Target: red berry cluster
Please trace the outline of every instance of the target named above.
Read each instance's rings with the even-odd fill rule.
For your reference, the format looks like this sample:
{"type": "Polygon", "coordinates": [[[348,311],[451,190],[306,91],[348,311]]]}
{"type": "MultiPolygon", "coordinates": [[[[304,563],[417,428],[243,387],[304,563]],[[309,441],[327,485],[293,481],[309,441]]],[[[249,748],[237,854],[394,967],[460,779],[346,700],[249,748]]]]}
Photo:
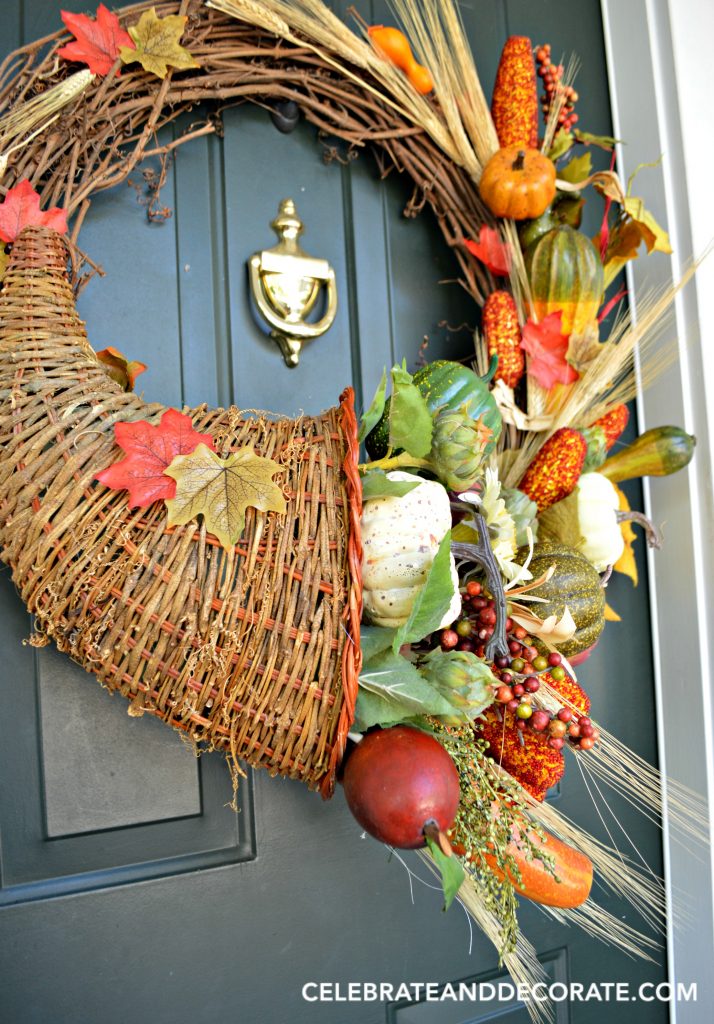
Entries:
{"type": "MultiPolygon", "coordinates": [[[[564,706],[555,716],[543,708],[533,707],[533,698],[540,688],[539,674],[547,672],[556,683],[566,678],[566,672],[559,653],[540,654],[526,630],[508,617],[506,623],[509,655],[496,658],[493,664],[494,675],[500,680],[495,696],[496,701],[506,706],[516,717],[516,728],[522,732],[529,729],[537,733],[548,734],[548,745],[560,751],[567,741],[573,746],[583,750],[590,750],[601,736],[589,718],[564,706]]],[[[480,657],[484,656],[485,644],[493,633],[496,621],[495,602],[484,594],[482,586],[478,581],[469,581],[462,597],[462,615],[452,626],[441,631],[439,639],[443,650],[456,649],[470,651],[480,657]]]]}
{"type": "Polygon", "coordinates": [[[457,649],[471,652],[482,658],[484,657],[486,644],[494,632],[497,617],[495,607],[495,602],[484,595],[481,583],[477,581],[469,581],[462,596],[462,616],[449,628],[442,630],[439,637],[441,648],[445,650],[457,649]]]}
{"type": "Polygon", "coordinates": [[[541,98],[541,108],[547,121],[555,97],[562,97],[563,101],[558,118],[558,127],[569,132],[579,119],[573,108],[579,97],[573,86],[562,85],[562,78],[564,70],[563,65],[556,65],[551,62],[551,44],[546,44],[536,49],[536,59],[538,66],[538,75],[543,79],[544,93],[541,98]]]}

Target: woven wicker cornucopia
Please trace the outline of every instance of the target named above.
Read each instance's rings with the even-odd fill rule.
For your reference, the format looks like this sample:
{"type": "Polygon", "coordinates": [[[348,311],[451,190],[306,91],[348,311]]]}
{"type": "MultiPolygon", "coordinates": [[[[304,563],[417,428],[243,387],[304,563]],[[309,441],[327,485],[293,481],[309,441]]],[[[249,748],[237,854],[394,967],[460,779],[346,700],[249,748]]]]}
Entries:
{"type": "Polygon", "coordinates": [[[130,714],[153,713],[206,747],[227,750],[235,766],[238,759],[302,780],[329,796],[354,710],[359,662],[360,574],[358,447],[351,389],[344,391],[339,406],[318,416],[294,419],[246,418],[237,410],[186,409],[197,431],[211,434],[221,456],[247,444],[285,466],[276,479],[288,501],[285,515],[248,510],[244,533],[233,551],[225,551],[201,524],[168,529],[164,504],[130,510],[126,493],[108,489],[94,480],[96,473],[123,456],[114,443],[113,423],[143,419],[156,424],[165,408],[125,393],[107,376],[89,344],[67,276],[67,245],[61,236],[45,228],[27,228],[14,245],[0,300],[0,546],[24,601],[36,617],[37,629],[109,688],[130,699],[130,714]]]}

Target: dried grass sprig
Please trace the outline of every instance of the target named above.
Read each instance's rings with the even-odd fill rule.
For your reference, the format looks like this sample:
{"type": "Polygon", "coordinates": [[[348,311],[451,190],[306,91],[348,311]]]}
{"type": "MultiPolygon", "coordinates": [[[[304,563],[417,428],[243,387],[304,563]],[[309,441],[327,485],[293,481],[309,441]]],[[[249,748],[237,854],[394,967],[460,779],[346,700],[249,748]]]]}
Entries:
{"type": "Polygon", "coordinates": [[[4,174],[11,155],[34,140],[56,121],[62,109],[77,100],[93,81],[95,76],[91,71],[85,69],[71,75],[48,90],[25,101],[14,105],[4,116],[0,117],[0,180],[4,174]]]}

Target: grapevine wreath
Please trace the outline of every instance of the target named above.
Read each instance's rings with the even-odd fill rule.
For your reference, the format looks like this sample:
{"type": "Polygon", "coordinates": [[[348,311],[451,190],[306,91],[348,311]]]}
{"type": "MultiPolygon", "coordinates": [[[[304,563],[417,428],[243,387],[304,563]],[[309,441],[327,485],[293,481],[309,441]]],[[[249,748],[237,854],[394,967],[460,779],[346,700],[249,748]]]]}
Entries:
{"type": "MultiPolygon", "coordinates": [[[[447,906],[457,897],[494,942],[515,979],[534,980],[539,968],[516,924],[518,895],[642,956],[653,940],[601,909],[589,896],[593,873],[657,927],[664,897],[660,883],[562,817],[543,797],[563,774],[566,750],[646,812],[659,807],[658,773],[598,726],[574,670],[598,642],[610,610],[604,586],[613,570],[635,577],[633,522],[644,527],[649,544],[660,544],[657,528],[628,507],[620,481],[682,469],[693,455],[694,439],[674,426],[657,427],[623,447],[636,348],[643,361],[673,294],[655,298],[634,325],[621,316],[606,338],[599,327],[620,297],[607,288],[639,249],[670,251],[666,233],[613,171],[591,172],[591,147],[615,144],[580,130],[572,78],[544,46],[513,35],[503,49],[490,105],[486,102],[453,0],[399,0],[393,5],[403,28],[343,23],[318,0],[176,0],[62,17],[67,30],[16,51],[0,67],[0,239],[1,543],[18,591],[36,619],[35,643],[53,643],[129,700],[130,715],[153,714],[189,735],[198,750],[223,749],[236,776],[240,761],[304,781],[330,797],[339,768],[350,808],[366,830],[392,847],[416,848],[442,881],[447,906]],[[148,154],[166,156],[192,138],[218,130],[222,108],[247,101],[267,106],[286,124],[299,112],[321,132],[408,174],[416,187],[411,213],[428,203],[459,263],[464,286],[482,312],[471,365],[444,360],[387,371],[359,426],[348,387],[334,410],[293,420],[231,409],[167,409],[132,394],[142,366],[110,348],[95,354],[76,313],[75,294],[95,268],[76,243],[94,193],[121,183],[148,154]],[[211,112],[165,146],[156,142],[157,131],[202,102],[211,112]],[[584,201],[604,197],[602,228],[593,241],[579,229],[584,201]]],[[[672,813],[681,829],[696,832],[697,799],[682,789],[672,813]]]]}

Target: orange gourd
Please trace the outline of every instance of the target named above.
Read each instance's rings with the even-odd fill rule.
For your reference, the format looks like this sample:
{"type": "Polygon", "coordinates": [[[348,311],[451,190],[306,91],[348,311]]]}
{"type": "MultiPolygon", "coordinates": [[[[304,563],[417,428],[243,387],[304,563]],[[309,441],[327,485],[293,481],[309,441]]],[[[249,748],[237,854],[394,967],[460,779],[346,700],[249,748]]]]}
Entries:
{"type": "Polygon", "coordinates": [[[498,217],[507,217],[517,221],[541,216],[553,200],[556,192],[556,170],[552,161],[535,149],[520,149],[516,147],[508,147],[498,150],[485,166],[479,186],[482,199],[491,212],[498,217]]]}
{"type": "Polygon", "coordinates": [[[410,82],[418,93],[425,95],[432,91],[434,87],[432,76],[426,67],[421,65],[414,59],[409,42],[401,31],[393,27],[379,25],[369,27],[368,32],[370,38],[378,52],[397,67],[405,72],[410,82]]]}
{"type": "MultiPolygon", "coordinates": [[[[512,856],[519,870],[521,881],[511,878],[514,887],[519,894],[539,904],[561,908],[572,908],[581,905],[589,896],[593,878],[593,864],[585,854],[569,846],[550,833],[545,832],[543,841],[534,832],[529,836],[533,845],[544,850],[552,858],[555,877],[545,868],[543,861],[535,858],[528,861],[524,850],[515,839],[507,846],[507,853],[512,856]]],[[[486,854],[485,859],[490,869],[501,881],[506,876],[498,866],[494,856],[486,854]]],[[[452,849],[461,857],[465,852],[463,845],[452,840],[452,849]]],[[[471,860],[477,859],[472,855],[471,860]]]]}

